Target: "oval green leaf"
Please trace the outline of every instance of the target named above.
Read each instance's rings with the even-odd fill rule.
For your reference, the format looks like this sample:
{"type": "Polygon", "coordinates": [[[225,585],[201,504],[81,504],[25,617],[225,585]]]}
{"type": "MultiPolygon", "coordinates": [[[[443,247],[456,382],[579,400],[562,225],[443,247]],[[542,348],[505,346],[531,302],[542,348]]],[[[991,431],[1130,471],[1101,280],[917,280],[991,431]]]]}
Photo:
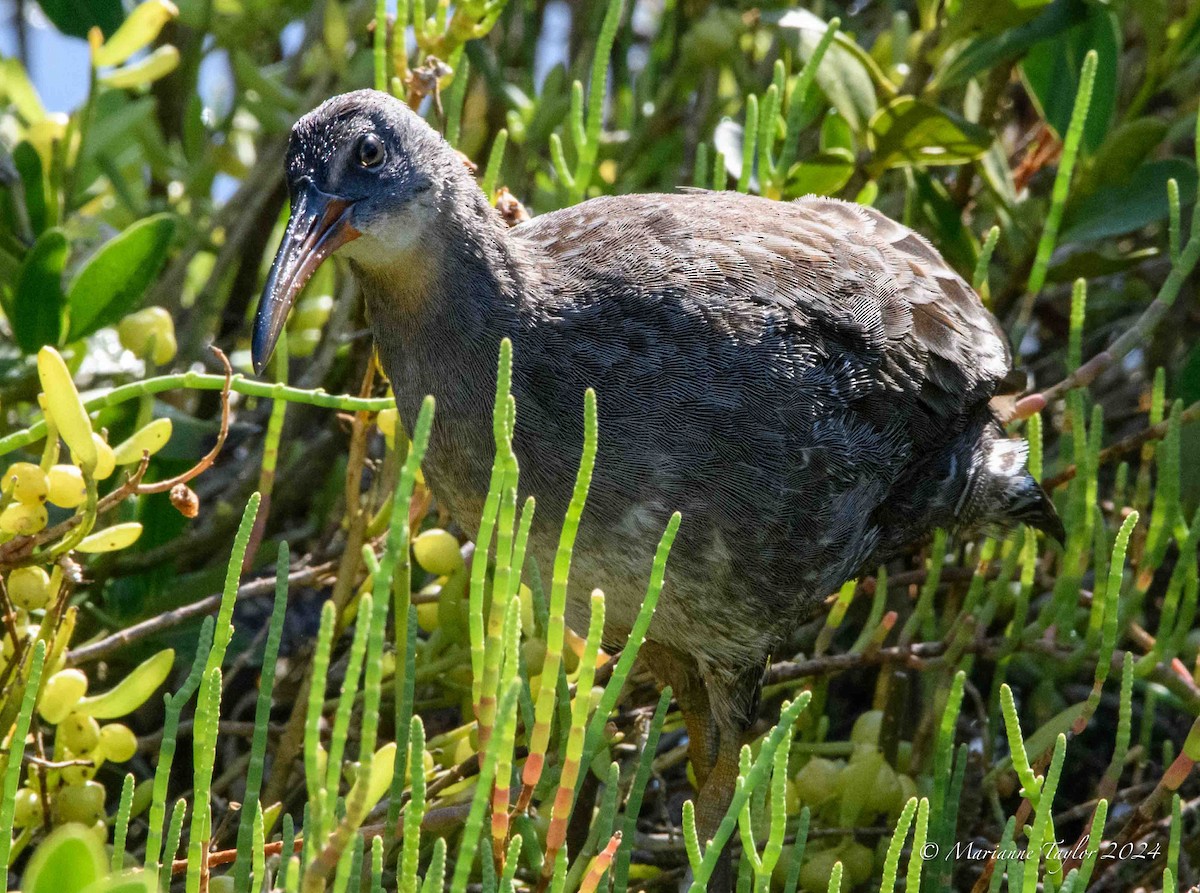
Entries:
{"type": "Polygon", "coordinates": [[[103,850],[92,831],[80,824],[66,824],[53,831],[38,847],[30,859],[23,878],[21,889],[27,893],[78,893],[104,877],[103,850]]]}
{"type": "Polygon", "coordinates": [[[929,103],[908,96],[895,98],[872,118],[868,135],[868,144],[874,156],[869,166],[877,173],[890,168],[957,165],[969,162],[981,156],[992,143],[992,136],[986,129],[929,103]]]}
{"type": "Polygon", "coordinates": [[[788,175],[787,192],[789,197],[813,194],[827,196],[834,195],[843,188],[853,174],[855,168],[853,155],[846,149],[832,149],[820,153],[793,166],[788,175]]]}
{"type": "Polygon", "coordinates": [[[1080,73],[1085,55],[1092,49],[1098,53],[1098,63],[1081,146],[1086,155],[1098,150],[1108,133],[1115,110],[1121,36],[1115,13],[1097,4],[1086,4],[1088,13],[1083,21],[1050,38],[1034,44],[1029,50],[1021,67],[1031,95],[1047,123],[1063,139],[1066,134],[1079,88],[1080,73]]]}
{"type": "Polygon", "coordinates": [[[143,871],[129,871],[120,875],[105,878],[88,887],[84,893],[159,893],[159,887],[154,878],[150,873],[143,871]]]}
{"type": "Polygon", "coordinates": [[[136,308],[145,291],[165,261],[175,225],[174,218],[168,214],[158,214],[136,222],[100,248],[75,277],[68,290],[69,341],[77,340],[105,326],[114,324],[136,308]]]}
{"type": "Polygon", "coordinates": [[[175,651],[168,648],[153,655],[133,670],[112,689],[104,693],[82,699],[76,706],[75,711],[99,719],[112,719],[127,715],[140,706],[164,683],[174,664],[175,651]]]}
{"type": "MultiPolygon", "coordinates": [[[[864,58],[856,55],[857,45],[839,33],[822,58],[816,73],[816,81],[827,98],[856,132],[862,132],[878,107],[874,81],[864,58]]],[[[779,21],[779,27],[794,31],[800,58],[805,61],[811,56],[828,27],[827,23],[807,10],[789,10],[779,21]]]]}
{"type": "Polygon", "coordinates": [[[29,141],[23,140],[14,149],[12,158],[19,175],[30,228],[34,234],[42,234],[50,221],[50,210],[47,203],[46,186],[42,161],[37,151],[29,141]]]}
{"type": "Polygon", "coordinates": [[[58,344],[63,325],[63,313],[66,301],[62,286],[62,278],[69,248],[67,238],[61,230],[54,228],[43,233],[26,256],[21,268],[13,301],[13,317],[11,321],[16,342],[26,354],[36,353],[42,346],[58,344]]]}
{"type": "Polygon", "coordinates": [[[80,3],[75,0],[39,0],[39,4],[46,16],[62,33],[75,37],[86,39],[91,28],[98,26],[106,37],[114,33],[124,19],[124,9],[121,0],[91,0],[85,3],[80,3]]]}
{"type": "Polygon", "coordinates": [[[1189,160],[1173,158],[1141,164],[1125,181],[1103,186],[1081,200],[1068,205],[1059,239],[1060,243],[1094,241],[1134,231],[1149,224],[1166,218],[1169,212],[1166,183],[1170,178],[1176,179],[1179,185],[1181,202],[1185,207],[1193,202],[1197,194],[1197,170],[1189,160]]]}

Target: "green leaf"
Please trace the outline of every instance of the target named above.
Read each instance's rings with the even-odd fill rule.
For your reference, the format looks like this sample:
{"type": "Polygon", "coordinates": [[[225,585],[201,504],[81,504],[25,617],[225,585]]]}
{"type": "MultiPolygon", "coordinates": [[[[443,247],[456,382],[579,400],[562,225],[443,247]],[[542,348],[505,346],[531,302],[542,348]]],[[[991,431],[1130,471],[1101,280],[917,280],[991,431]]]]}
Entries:
{"type": "Polygon", "coordinates": [[[1169,210],[1166,187],[1167,179],[1175,178],[1179,184],[1181,203],[1187,205],[1195,201],[1197,190],[1197,172],[1192,162],[1179,158],[1144,163],[1124,182],[1103,186],[1084,199],[1068,205],[1059,239],[1060,243],[1097,240],[1130,232],[1167,217],[1169,210]]]}
{"type": "Polygon", "coordinates": [[[981,156],[991,144],[992,138],[987,130],[934,105],[909,97],[898,97],[877,112],[870,122],[868,144],[874,155],[870,167],[877,172],[898,167],[920,167],[963,164],[981,156]]]}
{"type": "Polygon", "coordinates": [[[92,831],[80,824],[66,824],[53,831],[38,847],[30,859],[23,878],[21,889],[27,893],[78,893],[104,877],[103,850],[92,831]]]}
{"type": "Polygon", "coordinates": [[[88,887],[83,893],[159,893],[159,889],[155,880],[149,873],[142,871],[127,872],[118,876],[105,878],[88,887]]]}
{"type": "Polygon", "coordinates": [[[145,291],[164,263],[174,231],[175,221],[170,214],[158,214],[140,220],[103,245],[75,277],[68,290],[69,341],[77,340],[105,326],[115,324],[135,308],[145,291]]]}
{"type": "MultiPolygon", "coordinates": [[[[1058,735],[1068,733],[1078,718],[1085,712],[1087,705],[1085,701],[1073,704],[1051,717],[1046,723],[1024,739],[1024,749],[1032,761],[1052,748],[1058,735]]],[[[1000,761],[988,771],[984,779],[984,784],[989,784],[996,778],[1012,769],[1012,758],[1009,756],[1000,761]]]]}
{"type": "Polygon", "coordinates": [[[178,67],[181,58],[179,50],[171,45],[162,45],[146,56],[110,71],[99,78],[100,84],[119,89],[128,89],[146,86],[168,75],[178,67]]]}
{"type": "Polygon", "coordinates": [[[1010,213],[1017,202],[1015,187],[1009,162],[1001,143],[997,141],[981,156],[977,163],[979,172],[983,180],[1005,209],[1010,213]]]}
{"type": "Polygon", "coordinates": [[[787,192],[788,196],[819,195],[833,195],[843,188],[853,174],[855,168],[853,155],[847,150],[835,148],[818,154],[793,166],[788,173],[787,192]]]}
{"type": "Polygon", "coordinates": [[[62,231],[56,228],[45,231],[27,255],[22,265],[13,302],[13,317],[11,321],[16,342],[25,353],[35,353],[44,345],[57,345],[62,332],[63,312],[66,302],[62,286],[62,278],[69,247],[66,237],[62,231]]]}
{"type": "Polygon", "coordinates": [[[980,37],[946,53],[940,62],[930,87],[931,91],[936,92],[964,84],[979,73],[1006,62],[1018,60],[1036,42],[1054,37],[1084,19],[1087,13],[1086,5],[1080,0],[1057,0],[1033,20],[993,36],[980,37]]]}
{"type": "MultiPolygon", "coordinates": [[[[849,42],[839,34],[825,53],[816,72],[816,81],[832,105],[842,114],[853,130],[861,133],[878,107],[874,83],[870,72],[863,60],[845,44],[849,42]]],[[[779,20],[780,27],[794,30],[800,58],[805,61],[810,57],[828,27],[826,22],[806,10],[791,10],[779,20]]]]}
{"type": "Polygon", "coordinates": [[[978,258],[978,246],[973,236],[963,224],[961,210],[950,198],[943,184],[923,171],[913,172],[915,187],[916,213],[921,223],[916,228],[930,238],[953,268],[963,273],[969,280],[978,258]]]}
{"type": "Polygon", "coordinates": [[[0,59],[0,106],[13,106],[26,125],[32,125],[44,119],[46,114],[40,98],[24,67],[18,59],[0,59]]]}
{"type": "Polygon", "coordinates": [[[124,20],[124,12],[121,0],[90,0],[84,4],[77,0],[39,0],[39,4],[49,20],[64,34],[85,39],[92,27],[99,26],[106,38],[112,35],[124,20]]]}
{"type": "Polygon", "coordinates": [[[1115,109],[1121,36],[1116,13],[1097,4],[1089,4],[1086,17],[1079,23],[1050,38],[1038,42],[1031,47],[1022,64],[1022,70],[1031,95],[1046,121],[1061,138],[1065,137],[1078,91],[1083,58],[1090,49],[1098,53],[1098,62],[1091,100],[1081,146],[1086,155],[1099,148],[1109,130],[1115,109]]]}
{"type": "Polygon", "coordinates": [[[844,117],[839,114],[836,109],[830,109],[822,121],[819,142],[819,146],[822,152],[837,149],[842,149],[852,152],[854,151],[854,143],[852,131],[844,117]]]}
{"type": "Polygon", "coordinates": [[[1051,265],[1047,275],[1047,281],[1062,283],[1072,282],[1079,278],[1094,278],[1108,276],[1127,271],[1162,253],[1157,247],[1149,247],[1136,251],[1123,251],[1099,249],[1079,250],[1070,253],[1051,265]]]}
{"type": "Polygon", "coordinates": [[[127,94],[116,91],[103,91],[96,99],[96,115],[89,126],[87,139],[82,147],[83,160],[93,162],[102,155],[116,156],[120,152],[128,148],[133,141],[133,135],[140,133],[142,127],[151,126],[155,113],[156,101],[151,95],[132,99],[127,94]]]}
{"type": "Polygon", "coordinates": [[[993,35],[1023,25],[1039,14],[1053,0],[988,0],[984,3],[977,0],[951,0],[947,4],[946,32],[953,39],[978,32],[993,35]]]}
{"type": "Polygon", "coordinates": [[[28,140],[18,143],[13,152],[13,161],[20,177],[30,226],[34,234],[42,234],[48,223],[48,212],[44,168],[39,154],[28,140]]]}
{"type": "Polygon", "coordinates": [[[1071,196],[1077,200],[1106,184],[1123,182],[1129,179],[1137,168],[1158,145],[1167,137],[1168,123],[1157,117],[1143,117],[1135,120],[1122,123],[1109,133],[1097,152],[1090,160],[1085,171],[1072,189],[1071,196]]]}
{"type": "Polygon", "coordinates": [[[94,63],[98,66],[110,66],[124,63],[135,53],[149,46],[159,34],[166,22],[178,14],[177,8],[167,0],[146,0],[137,5],[118,29],[94,54],[94,63]]]}

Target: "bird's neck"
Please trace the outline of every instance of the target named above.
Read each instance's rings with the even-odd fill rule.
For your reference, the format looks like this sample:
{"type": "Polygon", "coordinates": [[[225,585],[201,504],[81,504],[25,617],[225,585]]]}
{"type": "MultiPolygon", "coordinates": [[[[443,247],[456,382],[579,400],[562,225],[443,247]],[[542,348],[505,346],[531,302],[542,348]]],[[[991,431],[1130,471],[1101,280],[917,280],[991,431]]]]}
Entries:
{"type": "Polygon", "coordinates": [[[433,394],[438,404],[426,475],[458,475],[465,491],[481,477],[484,493],[492,459],[490,429],[500,340],[516,335],[522,304],[531,289],[530,270],[517,241],[506,238],[505,227],[474,183],[468,180],[457,197],[441,202],[436,221],[412,246],[380,265],[355,257],[350,261],[364,293],[381,361],[392,383],[402,421],[410,428],[425,395],[433,394]]]}

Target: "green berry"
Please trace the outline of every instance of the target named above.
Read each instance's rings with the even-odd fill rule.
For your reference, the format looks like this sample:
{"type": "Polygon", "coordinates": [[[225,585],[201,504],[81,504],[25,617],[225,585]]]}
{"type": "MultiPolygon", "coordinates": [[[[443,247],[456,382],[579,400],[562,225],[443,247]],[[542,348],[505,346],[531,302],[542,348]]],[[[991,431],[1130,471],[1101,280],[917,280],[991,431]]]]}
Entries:
{"type": "Polygon", "coordinates": [[[840,862],[840,851],[836,849],[827,849],[808,853],[800,873],[799,883],[801,888],[809,893],[824,893],[828,888],[829,882],[835,863],[840,862]]]}
{"type": "Polygon", "coordinates": [[[864,883],[872,876],[874,869],[874,851],[853,839],[848,839],[838,847],[837,852],[845,870],[843,887],[847,889],[852,888],[864,883]]]}
{"type": "Polygon", "coordinates": [[[850,741],[857,745],[869,745],[873,747],[878,746],[883,717],[883,710],[870,710],[860,715],[856,720],[850,735],[850,741]]]}
{"type": "Polygon", "coordinates": [[[838,791],[838,780],[843,768],[836,762],[820,757],[812,757],[795,777],[796,788],[801,801],[814,809],[819,808],[834,797],[838,791]]]}
{"type": "Polygon", "coordinates": [[[22,567],[14,570],[10,573],[6,582],[9,597],[18,608],[26,611],[39,610],[45,607],[50,599],[50,577],[45,570],[39,567],[22,567]]]}
{"type": "Polygon", "coordinates": [[[859,819],[877,811],[873,806],[875,795],[875,787],[880,770],[886,763],[881,753],[873,747],[860,746],[838,778],[838,790],[841,796],[840,821],[844,827],[853,827],[859,819]]]}
{"type": "Polygon", "coordinates": [[[37,791],[31,788],[23,787],[16,792],[14,804],[14,816],[13,820],[16,827],[21,828],[31,827],[40,823],[43,819],[41,798],[37,791]]]}
{"type": "Polygon", "coordinates": [[[81,784],[69,784],[61,788],[54,796],[53,804],[55,817],[62,822],[77,822],[90,825],[96,821],[105,819],[105,787],[94,781],[87,781],[81,784]]]}

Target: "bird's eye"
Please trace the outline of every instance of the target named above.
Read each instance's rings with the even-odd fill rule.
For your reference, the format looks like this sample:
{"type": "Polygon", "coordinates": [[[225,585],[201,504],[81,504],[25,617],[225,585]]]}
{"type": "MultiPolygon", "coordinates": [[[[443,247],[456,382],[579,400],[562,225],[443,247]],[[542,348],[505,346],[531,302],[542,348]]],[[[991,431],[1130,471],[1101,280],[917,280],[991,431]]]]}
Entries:
{"type": "Polygon", "coordinates": [[[378,167],[383,163],[386,154],[384,146],[379,137],[374,134],[368,134],[361,138],[358,144],[358,161],[364,168],[373,169],[378,167]]]}

